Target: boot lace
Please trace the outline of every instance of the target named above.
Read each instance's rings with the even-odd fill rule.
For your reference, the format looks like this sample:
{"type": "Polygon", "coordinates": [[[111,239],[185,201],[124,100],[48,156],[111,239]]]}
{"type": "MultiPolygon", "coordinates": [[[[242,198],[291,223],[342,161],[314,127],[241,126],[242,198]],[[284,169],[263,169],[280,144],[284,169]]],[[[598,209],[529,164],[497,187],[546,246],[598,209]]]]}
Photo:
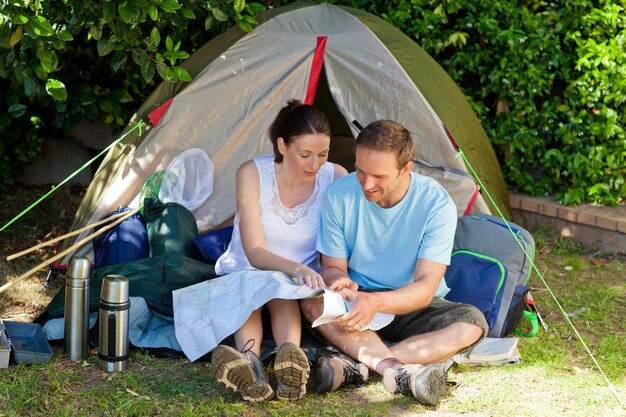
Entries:
{"type": "Polygon", "coordinates": [[[255,339],[249,339],[244,345],[240,351],[245,358],[247,359],[251,366],[258,379],[263,379],[261,380],[267,381],[267,374],[266,374],[262,363],[260,359],[252,350],[255,343],[255,339]]]}
{"type": "Polygon", "coordinates": [[[363,377],[361,373],[358,365],[356,362],[341,355],[335,356],[341,362],[344,374],[344,379],[341,385],[342,386],[349,384],[359,384],[364,382],[363,377]]]}
{"type": "Polygon", "coordinates": [[[411,374],[404,369],[400,369],[395,377],[396,387],[396,392],[402,394],[407,395],[411,395],[410,384],[411,374]]]}
{"type": "Polygon", "coordinates": [[[244,345],[240,351],[242,354],[246,354],[250,353],[256,356],[256,354],[253,354],[255,353],[251,351],[255,344],[256,340],[254,339],[249,339],[244,345]]]}

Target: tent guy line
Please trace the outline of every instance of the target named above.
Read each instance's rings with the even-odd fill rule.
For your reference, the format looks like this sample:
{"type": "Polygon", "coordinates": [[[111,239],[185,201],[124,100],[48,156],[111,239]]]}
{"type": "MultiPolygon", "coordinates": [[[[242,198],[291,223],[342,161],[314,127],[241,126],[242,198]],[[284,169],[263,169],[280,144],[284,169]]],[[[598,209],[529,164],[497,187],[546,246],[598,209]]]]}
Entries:
{"type": "Polygon", "coordinates": [[[522,243],[519,238],[513,230],[508,222],[491,196],[488,189],[486,188],[461,149],[460,148],[456,157],[462,157],[475,178],[488,197],[520,247],[530,261],[532,269],[536,272],[540,279],[555,302],[558,308],[578,339],[600,373],[610,391],[623,408],[626,408],[626,405],[620,396],[615,387],[608,378],[600,365],[571,320],[554,293],[546,281],[543,275],[536,266],[534,261],[534,257],[527,253],[522,243]]]}
{"type": "MultiPolygon", "coordinates": [[[[113,142],[90,160],[89,160],[60,183],[33,203],[12,219],[0,228],[0,232],[3,231],[49,196],[55,191],[85,169],[114,146],[122,140],[135,129],[140,129],[139,137],[142,137],[142,128],[145,123],[142,119],[135,126],[113,142]]],[[[78,234],[79,232],[70,235],[78,234]]]]}

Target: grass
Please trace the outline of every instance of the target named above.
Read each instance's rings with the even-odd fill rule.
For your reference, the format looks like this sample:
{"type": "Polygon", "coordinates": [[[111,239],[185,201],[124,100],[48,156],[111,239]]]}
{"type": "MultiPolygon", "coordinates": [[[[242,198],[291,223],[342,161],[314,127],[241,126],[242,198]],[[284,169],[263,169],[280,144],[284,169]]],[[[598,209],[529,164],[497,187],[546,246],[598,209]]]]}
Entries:
{"type": "MultiPolygon", "coordinates": [[[[142,350],[132,350],[126,372],[110,374],[98,370],[96,351],[92,349],[86,361],[79,363],[68,361],[61,346],[53,345],[54,356],[48,365],[13,365],[0,371],[0,416],[339,416],[501,416],[506,417],[563,416],[626,417],[626,411],[618,402],[539,276],[534,272],[531,281],[532,294],[549,328],[547,333],[542,328],[536,338],[520,338],[519,348],[523,361],[520,365],[493,367],[458,367],[451,372],[449,379],[455,382],[436,407],[425,407],[408,398],[386,393],[378,376],[362,387],[344,389],[327,395],[308,394],[303,400],[296,402],[271,401],[261,404],[250,404],[218,384],[211,375],[211,363],[202,361],[190,363],[184,358],[156,358],[142,350]]],[[[626,399],[626,258],[597,253],[568,239],[560,239],[544,229],[532,232],[537,242],[537,268],[560,302],[561,307],[578,331],[622,400],[626,399]]],[[[73,191],[61,194],[46,207],[27,215],[19,225],[0,235],[0,286],[50,255],[47,249],[10,263],[4,261],[5,256],[62,233],[81,194],[73,191]],[[60,217],[60,207],[66,210],[65,217],[60,217]]],[[[46,293],[39,290],[46,271],[41,271],[0,296],[0,318],[27,321],[36,316],[62,286],[59,279],[46,293]]],[[[42,195],[42,190],[18,190],[10,196],[2,197],[0,211],[24,207],[30,194],[42,195]]],[[[10,215],[2,211],[2,218],[8,220],[10,215]]]]}

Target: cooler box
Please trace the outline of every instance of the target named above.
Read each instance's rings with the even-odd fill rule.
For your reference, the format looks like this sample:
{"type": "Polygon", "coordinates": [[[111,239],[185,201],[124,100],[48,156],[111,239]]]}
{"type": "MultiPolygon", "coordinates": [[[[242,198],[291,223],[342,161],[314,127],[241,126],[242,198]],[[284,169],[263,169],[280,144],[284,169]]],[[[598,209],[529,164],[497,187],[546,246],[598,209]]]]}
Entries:
{"type": "Polygon", "coordinates": [[[29,364],[34,363],[45,364],[49,362],[53,354],[51,347],[42,328],[39,324],[33,323],[6,321],[2,321],[10,343],[10,347],[13,352],[13,361],[17,364],[22,363],[29,364]]]}
{"type": "Polygon", "coordinates": [[[9,341],[3,326],[2,321],[0,321],[0,369],[8,367],[11,349],[9,341]]]}

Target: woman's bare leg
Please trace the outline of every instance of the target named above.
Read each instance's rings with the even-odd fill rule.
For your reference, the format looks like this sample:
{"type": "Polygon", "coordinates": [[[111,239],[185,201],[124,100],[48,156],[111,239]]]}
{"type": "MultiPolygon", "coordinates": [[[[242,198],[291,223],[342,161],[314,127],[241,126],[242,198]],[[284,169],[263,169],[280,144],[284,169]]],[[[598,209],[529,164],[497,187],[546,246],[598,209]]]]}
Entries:
{"type": "Polygon", "coordinates": [[[301,324],[299,304],[296,300],[274,299],[267,303],[267,307],[270,312],[273,336],[277,346],[280,346],[286,342],[290,342],[299,346],[301,338],[301,324]]]}
{"type": "Polygon", "coordinates": [[[258,309],[253,311],[248,320],[233,334],[237,350],[247,350],[249,349],[258,356],[260,355],[261,343],[262,345],[263,331],[261,309],[258,309]],[[254,339],[254,343],[249,341],[254,339]]]}

